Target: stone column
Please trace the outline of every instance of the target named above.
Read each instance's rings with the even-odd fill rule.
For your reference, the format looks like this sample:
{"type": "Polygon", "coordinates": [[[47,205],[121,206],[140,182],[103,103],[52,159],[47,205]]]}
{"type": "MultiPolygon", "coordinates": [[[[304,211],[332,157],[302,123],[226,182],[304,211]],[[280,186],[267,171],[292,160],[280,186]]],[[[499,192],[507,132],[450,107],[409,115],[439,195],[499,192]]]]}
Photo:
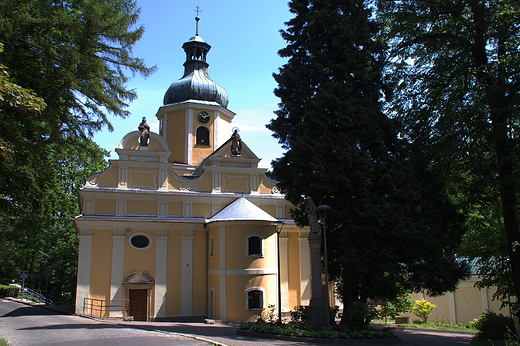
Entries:
{"type": "Polygon", "coordinates": [[[316,326],[326,326],[326,310],[325,301],[322,296],[322,281],[321,258],[321,245],[322,243],[320,234],[316,232],[311,232],[309,235],[309,245],[311,253],[311,264],[312,288],[309,311],[310,310],[312,320],[316,326]]]}

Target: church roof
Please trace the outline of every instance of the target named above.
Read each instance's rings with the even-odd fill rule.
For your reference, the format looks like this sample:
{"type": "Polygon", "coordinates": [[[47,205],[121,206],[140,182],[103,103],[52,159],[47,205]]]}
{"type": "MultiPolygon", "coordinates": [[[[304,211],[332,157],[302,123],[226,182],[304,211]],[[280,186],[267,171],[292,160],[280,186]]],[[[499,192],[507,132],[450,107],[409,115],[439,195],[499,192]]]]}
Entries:
{"type": "Polygon", "coordinates": [[[211,79],[208,73],[207,69],[209,65],[206,61],[206,57],[211,47],[203,38],[198,35],[198,22],[200,18],[196,16],[197,26],[197,34],[182,46],[186,53],[186,62],[184,63],[185,71],[183,76],[180,80],[173,82],[165,93],[163,103],[166,105],[177,103],[189,100],[195,100],[212,101],[217,103],[226,109],[229,102],[228,96],[225,90],[211,79]]]}
{"type": "Polygon", "coordinates": [[[227,206],[211,218],[206,220],[207,222],[230,221],[256,221],[279,222],[279,220],[273,217],[269,214],[252,203],[245,198],[241,197],[232,203],[227,206]]]}

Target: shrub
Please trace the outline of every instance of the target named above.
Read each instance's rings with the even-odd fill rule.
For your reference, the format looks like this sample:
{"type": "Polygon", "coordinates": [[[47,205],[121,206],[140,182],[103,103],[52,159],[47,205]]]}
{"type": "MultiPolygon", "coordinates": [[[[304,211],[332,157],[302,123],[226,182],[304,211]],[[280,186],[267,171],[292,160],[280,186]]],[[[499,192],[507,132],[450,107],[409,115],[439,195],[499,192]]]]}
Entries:
{"type": "Polygon", "coordinates": [[[344,312],[344,319],[346,320],[346,324],[353,330],[359,330],[366,329],[369,325],[373,318],[376,314],[375,310],[371,308],[371,306],[365,303],[359,301],[353,303],[351,308],[344,312]]]}
{"type": "Polygon", "coordinates": [[[504,316],[501,314],[497,314],[493,312],[488,310],[479,318],[479,322],[475,324],[475,328],[479,330],[477,337],[479,339],[501,339],[508,338],[509,334],[514,330],[514,323],[512,318],[504,316]]]}
{"type": "Polygon", "coordinates": [[[412,312],[418,317],[425,323],[431,314],[433,309],[437,306],[436,305],[429,302],[423,298],[423,299],[415,301],[415,305],[412,309],[412,312]]]}
{"type": "Polygon", "coordinates": [[[411,311],[414,305],[414,301],[409,293],[405,293],[400,295],[393,299],[386,300],[381,306],[378,312],[378,317],[386,320],[388,316],[393,320],[396,316],[408,313],[411,311]]]}

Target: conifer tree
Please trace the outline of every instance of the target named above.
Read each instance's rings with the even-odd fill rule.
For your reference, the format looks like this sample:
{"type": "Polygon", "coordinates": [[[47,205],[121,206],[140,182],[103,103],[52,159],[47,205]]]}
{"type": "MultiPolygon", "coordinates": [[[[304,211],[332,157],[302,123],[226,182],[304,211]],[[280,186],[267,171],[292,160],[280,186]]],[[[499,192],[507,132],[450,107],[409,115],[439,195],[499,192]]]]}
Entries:
{"type": "MultiPolygon", "coordinates": [[[[316,204],[325,203],[333,208],[328,217],[329,253],[331,276],[339,283],[340,295],[347,311],[357,299],[394,297],[403,286],[415,290],[426,289],[432,294],[438,294],[454,288],[460,278],[468,274],[465,265],[456,261],[450,248],[460,240],[461,230],[457,221],[457,211],[443,195],[443,181],[428,164],[427,159],[409,164],[407,158],[409,149],[397,138],[398,124],[382,112],[382,100],[387,89],[382,77],[386,46],[376,38],[379,30],[363,0],[294,0],[288,5],[295,17],[287,23],[288,29],[281,32],[288,45],[278,53],[289,60],[274,77],[278,83],[275,93],[280,99],[278,115],[267,126],[286,150],[284,156],[272,162],[273,168],[272,176],[292,203],[302,206],[302,196],[310,196],[316,204]],[[436,183],[430,186],[420,184],[421,178],[409,179],[416,172],[431,176],[436,183]],[[438,218],[432,217],[434,210],[420,210],[420,204],[433,206],[438,218]],[[450,225],[445,221],[454,216],[450,225]],[[445,272],[436,271],[436,266],[445,272]]],[[[294,216],[302,224],[306,223],[300,207],[294,216]]],[[[345,313],[343,322],[349,322],[345,313]]]]}

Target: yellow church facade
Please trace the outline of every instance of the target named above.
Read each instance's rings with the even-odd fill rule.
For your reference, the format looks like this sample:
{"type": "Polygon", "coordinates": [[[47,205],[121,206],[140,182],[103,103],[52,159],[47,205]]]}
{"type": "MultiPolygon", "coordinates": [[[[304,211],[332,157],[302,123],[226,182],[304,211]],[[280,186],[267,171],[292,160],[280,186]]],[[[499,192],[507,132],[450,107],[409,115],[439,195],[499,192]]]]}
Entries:
{"type": "Polygon", "coordinates": [[[292,206],[276,188],[275,184],[258,165],[260,160],[245,143],[232,125],[235,114],[227,108],[228,100],[225,90],[212,81],[207,73],[206,55],[210,47],[200,36],[196,35],[182,46],[186,53],[185,75],[170,86],[156,115],[160,123],[159,133],[151,133],[144,118],[136,131],[130,132],[121,140],[117,149],[118,159],[111,160],[108,170],[90,177],[79,193],[81,214],[74,219],[79,237],[79,250],[76,313],[96,314],[106,317],[120,317],[126,314],[137,320],[200,320],[204,318],[239,321],[249,320],[269,305],[277,306],[279,293],[283,312],[299,305],[308,305],[311,296],[310,275],[309,228],[298,228],[290,217],[292,206]],[[127,312],[117,308],[118,304],[130,306],[127,312]]]}

